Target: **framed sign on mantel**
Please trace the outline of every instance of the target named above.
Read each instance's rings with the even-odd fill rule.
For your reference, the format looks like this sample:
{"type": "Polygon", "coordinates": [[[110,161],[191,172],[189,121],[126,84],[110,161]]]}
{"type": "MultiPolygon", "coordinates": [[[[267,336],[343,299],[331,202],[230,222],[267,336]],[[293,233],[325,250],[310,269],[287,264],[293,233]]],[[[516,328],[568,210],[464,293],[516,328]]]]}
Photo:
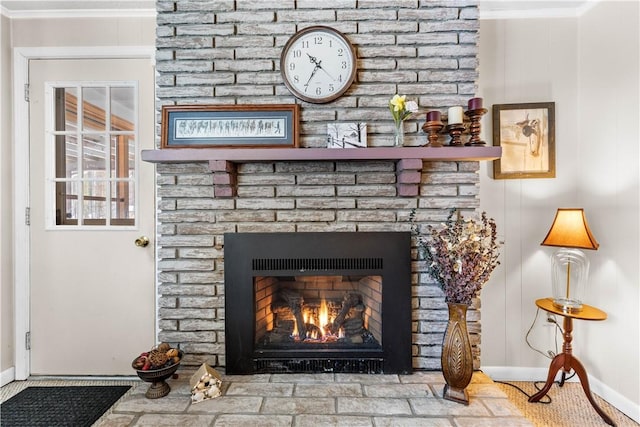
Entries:
{"type": "Polygon", "coordinates": [[[555,178],[555,102],[545,102],[543,103],[499,104],[493,105],[493,145],[502,147],[502,157],[494,161],[493,174],[494,179],[549,178],[555,178]]]}
{"type": "Polygon", "coordinates": [[[161,149],[181,148],[254,148],[297,148],[299,139],[299,104],[267,104],[263,105],[206,105],[162,106],[161,149]]]}

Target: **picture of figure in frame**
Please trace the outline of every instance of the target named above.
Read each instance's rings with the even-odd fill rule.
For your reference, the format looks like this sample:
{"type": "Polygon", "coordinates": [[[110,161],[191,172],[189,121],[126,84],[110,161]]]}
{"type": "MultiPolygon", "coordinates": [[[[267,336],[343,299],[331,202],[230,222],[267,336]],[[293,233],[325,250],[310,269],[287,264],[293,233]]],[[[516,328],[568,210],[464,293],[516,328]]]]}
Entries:
{"type": "Polygon", "coordinates": [[[528,104],[502,104],[493,106],[494,144],[502,147],[502,155],[501,159],[494,161],[494,178],[498,179],[513,178],[540,178],[555,177],[555,144],[554,103],[530,103],[528,104]]]}
{"type": "Polygon", "coordinates": [[[283,135],[286,123],[284,119],[250,119],[177,119],[175,125],[175,138],[196,138],[247,137],[275,137],[283,135]]]}

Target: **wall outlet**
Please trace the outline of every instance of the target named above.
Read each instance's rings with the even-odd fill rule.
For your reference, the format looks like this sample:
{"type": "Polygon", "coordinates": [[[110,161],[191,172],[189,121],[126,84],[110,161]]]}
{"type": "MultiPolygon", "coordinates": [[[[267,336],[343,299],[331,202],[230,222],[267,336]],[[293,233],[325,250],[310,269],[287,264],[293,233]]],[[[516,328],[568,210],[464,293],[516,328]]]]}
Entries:
{"type": "Polygon", "coordinates": [[[545,326],[553,326],[557,325],[557,323],[555,315],[550,313],[547,313],[546,322],[545,321],[545,326]]]}

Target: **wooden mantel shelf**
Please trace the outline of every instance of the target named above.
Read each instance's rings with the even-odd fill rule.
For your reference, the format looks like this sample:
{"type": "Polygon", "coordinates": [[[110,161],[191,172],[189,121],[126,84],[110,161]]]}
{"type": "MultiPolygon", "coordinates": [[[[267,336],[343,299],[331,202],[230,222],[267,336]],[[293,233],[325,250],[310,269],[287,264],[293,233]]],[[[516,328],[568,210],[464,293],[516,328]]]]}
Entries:
{"type": "Polygon", "coordinates": [[[487,161],[501,158],[501,147],[487,146],[473,146],[471,147],[392,147],[337,149],[319,148],[232,148],[142,150],[141,157],[144,161],[155,163],[174,163],[207,162],[213,174],[214,192],[215,197],[233,197],[236,193],[236,163],[286,161],[353,161],[376,160],[392,160],[397,162],[396,172],[397,192],[398,196],[418,196],[420,191],[421,173],[424,161],[487,161]]]}
{"type": "Polygon", "coordinates": [[[427,161],[483,161],[499,159],[501,155],[501,147],[487,146],[478,147],[399,147],[359,148],[336,149],[320,148],[235,148],[142,150],[142,160],[154,163],[177,163],[221,160],[236,163],[264,161],[325,161],[348,160],[387,160],[420,159],[427,161]]]}

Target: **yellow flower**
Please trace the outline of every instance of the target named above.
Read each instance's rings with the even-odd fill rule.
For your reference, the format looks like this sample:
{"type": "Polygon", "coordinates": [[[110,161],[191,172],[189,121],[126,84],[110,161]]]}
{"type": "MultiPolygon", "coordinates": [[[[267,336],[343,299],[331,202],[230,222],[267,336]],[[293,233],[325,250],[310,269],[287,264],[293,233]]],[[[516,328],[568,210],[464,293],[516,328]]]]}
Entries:
{"type": "Polygon", "coordinates": [[[411,117],[412,114],[418,112],[418,104],[414,101],[406,101],[406,95],[401,95],[395,94],[389,102],[389,109],[395,122],[397,126],[403,121],[411,117]]]}
{"type": "Polygon", "coordinates": [[[404,111],[405,107],[406,95],[399,96],[397,93],[390,101],[390,103],[393,107],[394,112],[404,111]]]}

